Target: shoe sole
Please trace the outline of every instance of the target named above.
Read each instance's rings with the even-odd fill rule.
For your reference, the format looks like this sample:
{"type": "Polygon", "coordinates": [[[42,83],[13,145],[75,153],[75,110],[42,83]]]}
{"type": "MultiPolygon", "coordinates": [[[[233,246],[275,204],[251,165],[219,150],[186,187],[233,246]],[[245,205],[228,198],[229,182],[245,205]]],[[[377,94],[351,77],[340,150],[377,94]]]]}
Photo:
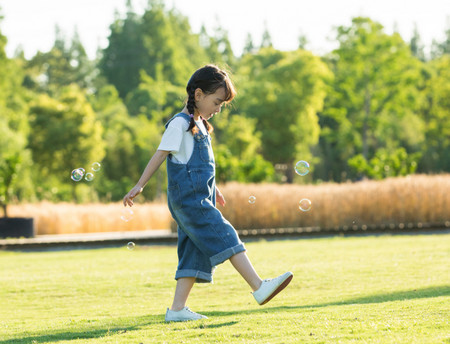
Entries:
{"type": "Polygon", "coordinates": [[[285,288],[287,287],[287,286],[291,281],[293,277],[293,275],[290,275],[273,293],[263,302],[259,305],[263,305],[267,303],[273,298],[280,292],[285,288]]]}

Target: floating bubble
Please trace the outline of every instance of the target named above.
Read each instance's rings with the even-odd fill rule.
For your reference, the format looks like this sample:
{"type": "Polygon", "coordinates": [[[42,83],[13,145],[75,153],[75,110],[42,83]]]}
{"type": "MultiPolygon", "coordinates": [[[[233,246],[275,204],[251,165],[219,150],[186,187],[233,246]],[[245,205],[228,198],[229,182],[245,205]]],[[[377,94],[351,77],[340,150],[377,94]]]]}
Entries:
{"type": "Polygon", "coordinates": [[[301,160],[296,163],[295,168],[296,173],[301,176],[304,176],[309,173],[310,167],[309,163],[305,161],[301,160]]]}
{"type": "Polygon", "coordinates": [[[121,214],[120,218],[124,221],[126,222],[130,221],[133,217],[134,212],[129,208],[123,208],[121,212],[121,214]]]}
{"type": "Polygon", "coordinates": [[[299,209],[304,212],[306,212],[310,210],[311,208],[311,201],[308,199],[303,199],[299,201],[299,209]]]}
{"type": "Polygon", "coordinates": [[[248,201],[250,204],[254,204],[256,201],[256,197],[254,196],[250,196],[248,200],[248,201]]]}
{"type": "Polygon", "coordinates": [[[129,250],[133,250],[135,247],[135,243],[133,242],[128,242],[127,247],[129,250]]]}
{"type": "Polygon", "coordinates": [[[83,180],[82,179],[84,175],[84,169],[80,168],[76,169],[74,169],[71,173],[71,179],[77,182],[81,180],[83,180]]]}
{"type": "Polygon", "coordinates": [[[91,181],[95,178],[94,177],[93,173],[87,172],[89,173],[86,173],[85,177],[86,181],[91,181]]]}
{"type": "Polygon", "coordinates": [[[94,172],[98,172],[101,168],[101,164],[98,162],[94,162],[91,167],[91,168],[94,172]]]}

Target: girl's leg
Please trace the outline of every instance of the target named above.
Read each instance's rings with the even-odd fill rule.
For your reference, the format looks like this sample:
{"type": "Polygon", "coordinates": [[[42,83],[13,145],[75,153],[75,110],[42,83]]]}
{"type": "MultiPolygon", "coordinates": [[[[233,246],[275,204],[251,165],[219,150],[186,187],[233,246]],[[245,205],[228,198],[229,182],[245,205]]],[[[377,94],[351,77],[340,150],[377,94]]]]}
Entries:
{"type": "Polygon", "coordinates": [[[185,307],[186,306],[186,302],[190,292],[195,282],[195,278],[193,277],[185,277],[177,279],[177,283],[173,303],[170,309],[171,310],[175,311],[179,311],[185,307]]]}
{"type": "Polygon", "coordinates": [[[254,291],[258,290],[263,282],[253,267],[248,257],[245,252],[241,252],[236,254],[230,258],[230,262],[234,267],[241,275],[249,285],[252,289],[254,291]]]}

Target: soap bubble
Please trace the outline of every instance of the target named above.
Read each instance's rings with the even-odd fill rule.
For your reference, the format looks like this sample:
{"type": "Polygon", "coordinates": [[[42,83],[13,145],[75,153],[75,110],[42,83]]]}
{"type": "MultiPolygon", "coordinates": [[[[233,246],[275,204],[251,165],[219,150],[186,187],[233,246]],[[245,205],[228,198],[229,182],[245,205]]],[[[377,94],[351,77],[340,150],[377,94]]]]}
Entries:
{"type": "Polygon", "coordinates": [[[121,212],[121,216],[120,217],[123,221],[127,222],[131,220],[133,218],[133,214],[134,214],[133,210],[129,208],[123,208],[121,212]]]}
{"type": "Polygon", "coordinates": [[[256,201],[256,197],[254,196],[250,196],[248,200],[248,201],[250,204],[254,204],[256,201]]]}
{"type": "Polygon", "coordinates": [[[89,173],[86,173],[85,177],[86,181],[91,181],[95,178],[94,177],[93,173],[87,172],[89,173]]]}
{"type": "Polygon", "coordinates": [[[311,201],[308,199],[303,199],[299,201],[299,209],[304,212],[306,212],[310,210],[311,208],[311,201]]]}
{"type": "Polygon", "coordinates": [[[309,173],[310,166],[308,162],[301,160],[296,163],[295,168],[296,173],[301,176],[304,176],[309,173]]]}
{"type": "Polygon", "coordinates": [[[83,180],[82,179],[84,175],[84,169],[80,168],[76,169],[74,169],[71,173],[71,179],[77,182],[81,180],[83,180]]]}
{"type": "Polygon", "coordinates": [[[133,250],[135,247],[135,243],[133,242],[128,242],[127,247],[129,250],[133,250]]]}
{"type": "Polygon", "coordinates": [[[98,162],[94,162],[91,167],[91,168],[94,172],[98,172],[101,168],[101,164],[98,162]]]}

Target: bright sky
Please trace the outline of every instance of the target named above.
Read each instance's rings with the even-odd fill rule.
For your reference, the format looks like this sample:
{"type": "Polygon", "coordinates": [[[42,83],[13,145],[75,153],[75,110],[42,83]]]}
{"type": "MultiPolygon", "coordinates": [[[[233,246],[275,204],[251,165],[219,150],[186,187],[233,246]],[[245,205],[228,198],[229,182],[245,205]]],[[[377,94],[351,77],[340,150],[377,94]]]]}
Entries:
{"type": "MultiPolygon", "coordinates": [[[[305,35],[310,42],[307,48],[318,54],[323,54],[335,48],[333,27],[342,25],[349,26],[353,16],[367,16],[383,24],[387,33],[392,33],[395,27],[406,41],[409,41],[416,23],[424,45],[429,48],[433,39],[440,41],[444,40],[444,31],[450,27],[450,0],[276,0],[229,0],[225,1],[203,0],[165,0],[167,9],[173,6],[189,19],[193,32],[198,33],[203,23],[210,35],[218,24],[227,30],[235,54],[241,54],[248,32],[252,35],[254,44],[259,45],[265,27],[269,29],[275,49],[290,50],[297,48],[299,34],[305,35]]],[[[71,38],[76,27],[89,57],[94,58],[98,47],[106,48],[109,26],[113,20],[115,10],[125,14],[125,0],[0,0],[1,13],[5,17],[0,24],[0,31],[8,38],[7,55],[12,57],[18,46],[22,47],[27,58],[31,58],[37,51],[48,51],[54,43],[55,35],[55,25],[58,25],[67,37],[71,38]]],[[[148,0],[131,0],[136,12],[142,14],[148,0]]]]}

